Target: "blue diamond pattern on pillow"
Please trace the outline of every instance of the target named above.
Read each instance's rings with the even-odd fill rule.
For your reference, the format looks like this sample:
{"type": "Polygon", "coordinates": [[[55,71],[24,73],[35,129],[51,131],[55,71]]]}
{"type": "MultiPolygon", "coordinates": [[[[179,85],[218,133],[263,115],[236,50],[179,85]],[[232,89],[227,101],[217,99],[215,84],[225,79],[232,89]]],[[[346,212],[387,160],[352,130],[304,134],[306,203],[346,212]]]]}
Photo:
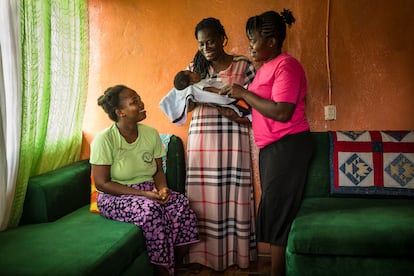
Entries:
{"type": "Polygon", "coordinates": [[[364,131],[349,131],[345,132],[342,132],[343,134],[347,136],[351,139],[355,141],[356,140],[364,133],[366,132],[364,131]]]}
{"type": "Polygon", "coordinates": [[[331,194],[355,194],[367,196],[376,195],[414,197],[414,131],[398,130],[394,131],[330,131],[330,157],[331,179],[331,194]]]}
{"type": "Polygon", "coordinates": [[[372,172],[372,168],[359,156],[357,154],[353,154],[347,161],[340,166],[340,169],[348,178],[354,185],[358,185],[372,172]]]}
{"type": "Polygon", "coordinates": [[[414,164],[402,154],[399,154],[385,169],[386,172],[397,182],[403,187],[405,187],[414,177],[414,164]]]}
{"type": "Polygon", "coordinates": [[[386,134],[391,137],[397,141],[402,141],[409,133],[410,135],[410,131],[385,131],[382,133],[386,134]]]}

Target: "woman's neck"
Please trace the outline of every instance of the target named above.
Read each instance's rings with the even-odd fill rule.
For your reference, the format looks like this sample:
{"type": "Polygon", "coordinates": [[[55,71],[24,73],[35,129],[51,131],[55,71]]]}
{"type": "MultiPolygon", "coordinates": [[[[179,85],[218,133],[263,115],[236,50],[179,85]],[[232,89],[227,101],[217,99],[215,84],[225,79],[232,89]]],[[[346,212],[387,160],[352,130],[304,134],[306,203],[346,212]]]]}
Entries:
{"type": "Polygon", "coordinates": [[[233,56],[228,54],[223,51],[222,55],[220,55],[217,59],[210,62],[211,66],[213,67],[215,72],[217,73],[226,69],[229,67],[233,59],[233,56]]]}
{"type": "Polygon", "coordinates": [[[137,139],[138,135],[138,127],[136,123],[127,123],[122,121],[118,121],[116,124],[117,127],[120,133],[125,139],[128,143],[132,143],[133,142],[137,139]]]}
{"type": "Polygon", "coordinates": [[[264,62],[268,62],[272,60],[281,54],[281,49],[277,49],[274,53],[269,56],[269,58],[264,62]]]}

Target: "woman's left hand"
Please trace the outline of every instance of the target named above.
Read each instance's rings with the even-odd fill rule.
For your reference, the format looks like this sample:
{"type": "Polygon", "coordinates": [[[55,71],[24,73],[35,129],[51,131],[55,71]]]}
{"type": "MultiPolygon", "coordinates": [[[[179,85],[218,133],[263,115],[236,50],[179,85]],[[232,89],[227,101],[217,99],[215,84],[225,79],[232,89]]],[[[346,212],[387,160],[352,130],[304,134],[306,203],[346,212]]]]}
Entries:
{"type": "Polygon", "coordinates": [[[248,118],[244,117],[240,117],[233,109],[225,107],[217,106],[216,107],[217,109],[220,114],[235,122],[242,124],[250,125],[250,122],[248,118]]]}
{"type": "Polygon", "coordinates": [[[239,118],[240,118],[235,111],[230,108],[218,106],[216,106],[216,107],[220,114],[226,117],[231,120],[236,121],[238,117],[239,118]]]}
{"type": "Polygon", "coordinates": [[[162,204],[166,204],[168,201],[170,197],[170,191],[168,187],[164,187],[159,190],[155,189],[155,187],[153,191],[157,193],[160,196],[155,200],[159,203],[162,204]]]}

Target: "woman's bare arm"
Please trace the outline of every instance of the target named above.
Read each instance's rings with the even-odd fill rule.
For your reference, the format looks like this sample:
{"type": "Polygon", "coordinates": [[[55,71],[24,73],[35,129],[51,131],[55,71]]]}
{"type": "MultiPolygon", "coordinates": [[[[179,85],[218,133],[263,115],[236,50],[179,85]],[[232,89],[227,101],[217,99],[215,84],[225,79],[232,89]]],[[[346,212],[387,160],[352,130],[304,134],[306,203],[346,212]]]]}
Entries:
{"type": "Polygon", "coordinates": [[[244,99],[251,107],[255,109],[259,112],[264,116],[280,122],[286,122],[290,120],[293,114],[295,108],[295,104],[283,102],[276,102],[262,98],[259,96],[236,84],[234,84],[231,86],[226,88],[223,93],[228,95],[230,97],[240,99],[244,99]]]}

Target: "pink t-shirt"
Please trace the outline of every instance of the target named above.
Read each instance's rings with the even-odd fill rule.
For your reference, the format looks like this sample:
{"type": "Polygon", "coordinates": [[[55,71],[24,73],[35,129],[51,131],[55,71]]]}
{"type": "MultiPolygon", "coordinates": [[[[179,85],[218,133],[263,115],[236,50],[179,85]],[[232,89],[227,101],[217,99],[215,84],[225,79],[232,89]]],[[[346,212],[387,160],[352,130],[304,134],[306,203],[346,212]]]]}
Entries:
{"type": "Polygon", "coordinates": [[[257,72],[253,81],[249,86],[248,90],[263,98],[279,102],[286,102],[295,104],[295,109],[290,121],[286,122],[280,122],[264,116],[253,108],[252,113],[252,126],[254,133],[255,142],[260,149],[280,139],[286,135],[298,133],[304,131],[309,130],[309,125],[306,118],[305,111],[305,98],[307,87],[305,73],[300,63],[294,58],[286,53],[282,53],[277,57],[261,66],[257,72]]]}

